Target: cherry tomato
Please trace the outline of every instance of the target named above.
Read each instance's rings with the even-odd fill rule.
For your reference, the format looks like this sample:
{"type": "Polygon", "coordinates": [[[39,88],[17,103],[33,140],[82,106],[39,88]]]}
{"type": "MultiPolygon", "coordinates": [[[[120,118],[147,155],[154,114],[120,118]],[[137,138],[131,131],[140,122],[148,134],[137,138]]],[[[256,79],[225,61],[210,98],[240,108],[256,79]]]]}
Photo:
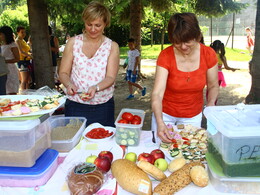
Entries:
{"type": "Polygon", "coordinates": [[[131,122],[131,124],[133,124],[137,125],[141,123],[141,121],[137,119],[133,119],[131,122]]]}
{"type": "Polygon", "coordinates": [[[126,124],[128,124],[128,121],[125,119],[121,119],[117,122],[119,123],[126,124]]]}
{"type": "Polygon", "coordinates": [[[131,122],[133,119],[133,114],[132,114],[128,112],[124,112],[122,115],[122,119],[124,119],[128,121],[129,122],[131,122]]]}

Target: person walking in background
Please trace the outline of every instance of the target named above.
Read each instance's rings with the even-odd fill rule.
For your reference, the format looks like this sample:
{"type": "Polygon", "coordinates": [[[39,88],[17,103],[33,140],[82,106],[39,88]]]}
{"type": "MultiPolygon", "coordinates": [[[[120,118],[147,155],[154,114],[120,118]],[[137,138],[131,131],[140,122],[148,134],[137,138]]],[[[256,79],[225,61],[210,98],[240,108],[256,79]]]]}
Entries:
{"type": "Polygon", "coordinates": [[[250,55],[254,54],[253,53],[254,41],[251,29],[249,28],[251,27],[246,27],[245,29],[247,36],[247,44],[246,48],[248,49],[250,55]]]}
{"type": "Polygon", "coordinates": [[[63,54],[59,71],[59,78],[61,82],[66,88],[66,92],[68,96],[65,105],[65,116],[81,116],[87,118],[87,125],[97,122],[105,126],[114,126],[114,118],[115,110],[113,94],[114,94],[114,86],[119,67],[119,48],[118,44],[114,42],[103,34],[105,29],[110,23],[111,14],[107,8],[102,4],[98,2],[92,2],[87,5],[82,14],[82,18],[84,22],[85,29],[83,33],[69,39],[67,43],[63,54]],[[77,92],[83,92],[80,94],[77,92]]]}
{"type": "Polygon", "coordinates": [[[58,81],[57,68],[57,59],[59,56],[59,42],[57,37],[52,34],[52,29],[49,25],[48,27],[49,33],[50,45],[51,47],[52,61],[53,70],[55,83],[59,82],[58,81]]]}
{"type": "MultiPolygon", "coordinates": [[[[226,83],[224,75],[222,71],[223,68],[227,69],[225,70],[230,70],[234,72],[235,71],[240,69],[238,69],[229,67],[227,63],[226,57],[225,54],[225,48],[223,43],[219,40],[215,40],[210,46],[216,52],[218,60],[218,80],[219,86],[224,87],[226,87],[226,83]]],[[[216,99],[215,105],[217,104],[217,100],[216,99]]],[[[206,96],[208,96],[208,91],[207,94],[206,96]]]]}
{"type": "Polygon", "coordinates": [[[17,34],[16,43],[18,47],[20,56],[20,60],[17,64],[20,72],[21,78],[21,84],[20,86],[21,90],[24,90],[29,88],[30,78],[31,80],[30,73],[30,69],[31,64],[30,60],[32,59],[32,54],[30,51],[31,49],[24,39],[26,35],[26,31],[24,27],[20,26],[18,27],[17,28],[17,34]]]}
{"type": "Polygon", "coordinates": [[[1,49],[1,53],[4,58],[5,58],[5,62],[7,65],[9,72],[7,75],[6,86],[6,94],[12,95],[16,95],[19,91],[19,72],[17,67],[15,63],[19,61],[20,58],[18,48],[15,42],[13,35],[13,31],[11,27],[7,26],[4,26],[0,28],[0,41],[2,42],[1,49]]]}
{"type": "Polygon", "coordinates": [[[157,60],[155,80],[152,95],[152,109],[153,113],[152,120],[151,129],[157,132],[158,137],[165,142],[171,142],[172,138],[165,123],[166,121],[172,124],[190,124],[196,127],[200,127],[202,119],[202,112],[204,104],[203,99],[203,92],[205,85],[207,85],[208,91],[208,100],[206,106],[214,106],[218,95],[219,86],[218,84],[217,59],[215,51],[211,48],[204,45],[200,42],[202,36],[198,21],[194,13],[178,13],[171,16],[168,25],[168,33],[169,39],[172,45],[161,51],[157,60]]]}
{"type": "Polygon", "coordinates": [[[128,100],[134,98],[133,91],[133,86],[139,88],[141,91],[143,97],[146,93],[146,87],[142,87],[140,84],[136,83],[137,77],[138,77],[138,73],[140,61],[140,52],[136,49],[135,40],[132,38],[131,37],[128,41],[128,45],[129,49],[128,54],[128,62],[126,74],[126,79],[128,83],[129,93],[130,93],[128,97],[127,98],[128,100]]]}

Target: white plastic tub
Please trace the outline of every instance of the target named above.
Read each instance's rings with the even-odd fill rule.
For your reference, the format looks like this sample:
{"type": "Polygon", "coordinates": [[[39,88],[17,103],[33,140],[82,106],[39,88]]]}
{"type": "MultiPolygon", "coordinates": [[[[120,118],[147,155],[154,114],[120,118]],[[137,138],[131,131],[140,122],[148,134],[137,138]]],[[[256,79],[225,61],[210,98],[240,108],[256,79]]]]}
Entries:
{"type": "Polygon", "coordinates": [[[208,152],[212,154],[217,161],[219,161],[224,171],[225,175],[234,177],[255,176],[260,176],[260,129],[260,105],[240,105],[236,106],[219,106],[209,107],[205,108],[204,113],[207,119],[208,143],[208,152]]]}
{"type": "Polygon", "coordinates": [[[51,146],[50,131],[50,127],[47,119],[50,115],[45,115],[40,118],[31,120],[15,120],[15,118],[12,120],[1,120],[0,123],[0,166],[8,166],[29,167],[33,166],[35,162],[44,151],[51,146]]]}

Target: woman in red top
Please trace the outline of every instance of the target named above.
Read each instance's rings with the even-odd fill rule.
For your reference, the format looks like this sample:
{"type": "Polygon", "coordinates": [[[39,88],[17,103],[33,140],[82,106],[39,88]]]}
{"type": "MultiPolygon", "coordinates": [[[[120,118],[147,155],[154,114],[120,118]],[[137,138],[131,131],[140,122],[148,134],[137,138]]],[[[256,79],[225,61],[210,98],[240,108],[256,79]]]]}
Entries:
{"type": "Polygon", "coordinates": [[[206,84],[207,85],[208,91],[208,99],[207,106],[214,106],[217,98],[219,88],[218,81],[218,70],[217,63],[218,61],[214,50],[200,43],[200,40],[202,36],[196,16],[192,13],[177,13],[170,18],[168,25],[168,35],[172,45],[162,51],[159,56],[157,62],[155,81],[152,96],[152,108],[153,112],[152,123],[152,130],[156,130],[159,137],[163,142],[171,142],[171,137],[167,129],[166,122],[170,122],[172,124],[190,124],[194,126],[200,127],[201,125],[203,104],[203,90],[206,84]]]}

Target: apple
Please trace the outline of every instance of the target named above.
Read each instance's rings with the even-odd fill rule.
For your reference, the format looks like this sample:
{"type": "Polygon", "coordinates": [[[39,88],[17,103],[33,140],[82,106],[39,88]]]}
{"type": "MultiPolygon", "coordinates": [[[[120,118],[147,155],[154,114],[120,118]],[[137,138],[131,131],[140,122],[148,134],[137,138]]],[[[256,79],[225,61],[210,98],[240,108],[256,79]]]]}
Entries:
{"type": "Polygon", "coordinates": [[[112,152],[108,151],[101,151],[98,155],[98,157],[100,157],[104,156],[108,158],[108,160],[109,158],[112,163],[113,159],[113,156],[112,152]]]}
{"type": "Polygon", "coordinates": [[[165,159],[165,155],[163,151],[159,149],[156,149],[152,151],[151,154],[152,155],[153,155],[155,160],[160,159],[158,158],[162,158],[165,159]]]}
{"type": "Polygon", "coordinates": [[[125,159],[129,160],[133,162],[136,162],[137,158],[137,157],[136,153],[132,152],[130,152],[125,155],[125,159]]]}
{"type": "Polygon", "coordinates": [[[155,159],[154,159],[153,155],[152,155],[148,153],[141,153],[140,155],[139,153],[138,160],[139,161],[146,161],[152,164],[154,164],[155,159]]]}
{"type": "Polygon", "coordinates": [[[163,158],[158,158],[160,159],[155,160],[154,165],[158,168],[163,171],[163,172],[167,170],[168,166],[168,162],[163,158]]]}
{"type": "Polygon", "coordinates": [[[87,157],[86,160],[87,163],[91,163],[94,164],[94,162],[97,157],[96,155],[91,155],[87,157]]]}
{"type": "Polygon", "coordinates": [[[109,158],[105,156],[99,156],[95,159],[94,163],[101,171],[105,173],[109,171],[111,167],[111,162],[109,158]]]}

